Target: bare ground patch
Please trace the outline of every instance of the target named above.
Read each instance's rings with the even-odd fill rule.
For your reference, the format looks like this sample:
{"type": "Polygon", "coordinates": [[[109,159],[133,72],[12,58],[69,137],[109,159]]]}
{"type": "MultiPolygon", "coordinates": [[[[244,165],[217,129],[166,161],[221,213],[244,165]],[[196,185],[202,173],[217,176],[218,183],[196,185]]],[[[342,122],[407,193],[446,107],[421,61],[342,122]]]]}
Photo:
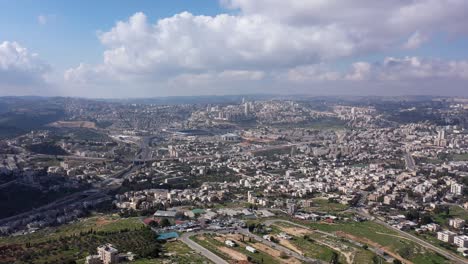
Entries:
{"type": "Polygon", "coordinates": [[[96,128],[96,124],[94,122],[86,121],[59,121],[49,124],[49,126],[61,128],[89,128],[94,129],[96,128]]]}

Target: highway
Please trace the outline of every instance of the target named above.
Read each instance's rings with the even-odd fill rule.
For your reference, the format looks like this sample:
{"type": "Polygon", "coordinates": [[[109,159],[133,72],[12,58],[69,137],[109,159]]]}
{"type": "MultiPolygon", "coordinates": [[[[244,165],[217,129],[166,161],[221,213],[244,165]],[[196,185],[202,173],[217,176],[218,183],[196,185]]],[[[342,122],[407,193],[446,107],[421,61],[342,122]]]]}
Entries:
{"type": "Polygon", "coordinates": [[[409,152],[406,152],[404,157],[405,161],[406,167],[408,170],[414,171],[416,168],[415,162],[412,156],[409,152]]]}

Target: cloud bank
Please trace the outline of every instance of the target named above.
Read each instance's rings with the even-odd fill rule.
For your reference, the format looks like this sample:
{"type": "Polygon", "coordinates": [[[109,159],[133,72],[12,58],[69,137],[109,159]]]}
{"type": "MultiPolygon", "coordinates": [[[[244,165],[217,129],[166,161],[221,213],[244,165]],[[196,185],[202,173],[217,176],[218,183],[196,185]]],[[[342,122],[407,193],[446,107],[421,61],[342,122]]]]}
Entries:
{"type": "Polygon", "coordinates": [[[318,93],[334,90],[337,94],[341,91],[347,92],[359,82],[374,94],[403,83],[407,87],[431,83],[423,93],[440,94],[440,89],[434,86],[434,80],[447,83],[453,93],[468,93],[463,84],[466,80],[466,57],[451,61],[438,59],[435,53],[424,57],[411,56],[412,52],[429,43],[441,32],[455,38],[467,36],[468,0],[398,0],[390,1],[358,0],[354,1],[342,0],[222,0],[221,3],[229,13],[212,16],[195,15],[184,12],[152,22],[143,12],[135,13],[127,19],[117,22],[112,28],[99,32],[97,36],[104,49],[102,61],[98,64],[81,62],[74,67],[65,70],[61,83],[65,94],[94,97],[158,96],[175,95],[220,94],[248,92],[296,93],[318,93]],[[395,51],[406,51],[408,56],[396,58],[385,55],[395,51]],[[376,61],[368,61],[360,59],[371,56],[377,57],[376,61]],[[345,62],[348,66],[337,67],[345,62]]]}
{"type": "Polygon", "coordinates": [[[47,63],[40,59],[38,55],[21,46],[19,43],[5,41],[0,44],[0,90],[2,95],[18,95],[43,94],[43,88],[47,86],[47,74],[50,72],[51,68],[47,63]]]}

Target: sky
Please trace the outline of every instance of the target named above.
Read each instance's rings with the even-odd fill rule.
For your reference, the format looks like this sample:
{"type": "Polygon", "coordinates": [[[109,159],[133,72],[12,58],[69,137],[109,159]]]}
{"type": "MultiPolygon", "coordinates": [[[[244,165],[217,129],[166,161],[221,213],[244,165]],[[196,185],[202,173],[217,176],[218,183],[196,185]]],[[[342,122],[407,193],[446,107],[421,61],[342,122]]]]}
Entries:
{"type": "Polygon", "coordinates": [[[431,95],[468,96],[468,15],[468,1],[464,0],[210,0],[189,1],[185,0],[102,0],[98,1],[28,0],[0,0],[0,96],[12,95],[71,96],[95,98],[126,98],[191,95],[260,94],[357,95],[431,95]]]}

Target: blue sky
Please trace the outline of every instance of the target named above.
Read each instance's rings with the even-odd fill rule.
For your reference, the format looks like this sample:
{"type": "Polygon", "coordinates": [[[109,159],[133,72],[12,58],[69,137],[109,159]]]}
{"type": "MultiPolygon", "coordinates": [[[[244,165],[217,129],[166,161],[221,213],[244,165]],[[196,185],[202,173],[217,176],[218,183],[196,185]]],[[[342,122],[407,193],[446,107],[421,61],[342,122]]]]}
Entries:
{"type": "Polygon", "coordinates": [[[96,36],[96,32],[100,30],[109,30],[117,21],[126,19],[134,13],[144,11],[153,21],[185,11],[189,11],[195,14],[206,15],[215,15],[226,10],[221,8],[216,0],[198,0],[194,1],[180,0],[165,1],[161,0],[81,0],[77,1],[49,0],[44,1],[28,0],[0,0],[0,41],[9,40],[15,40],[52,61],[59,67],[74,67],[77,61],[85,61],[91,63],[98,63],[102,58],[102,53],[104,49],[96,36]],[[39,24],[37,17],[41,15],[46,16],[47,21],[46,25],[39,24]]]}
{"type": "Polygon", "coordinates": [[[0,95],[53,95],[99,97],[135,97],[181,95],[259,93],[358,94],[434,94],[467,95],[466,83],[468,79],[468,18],[465,13],[468,8],[468,1],[460,0],[357,0],[353,1],[341,0],[226,0],[118,1],[0,0],[0,95]]]}

